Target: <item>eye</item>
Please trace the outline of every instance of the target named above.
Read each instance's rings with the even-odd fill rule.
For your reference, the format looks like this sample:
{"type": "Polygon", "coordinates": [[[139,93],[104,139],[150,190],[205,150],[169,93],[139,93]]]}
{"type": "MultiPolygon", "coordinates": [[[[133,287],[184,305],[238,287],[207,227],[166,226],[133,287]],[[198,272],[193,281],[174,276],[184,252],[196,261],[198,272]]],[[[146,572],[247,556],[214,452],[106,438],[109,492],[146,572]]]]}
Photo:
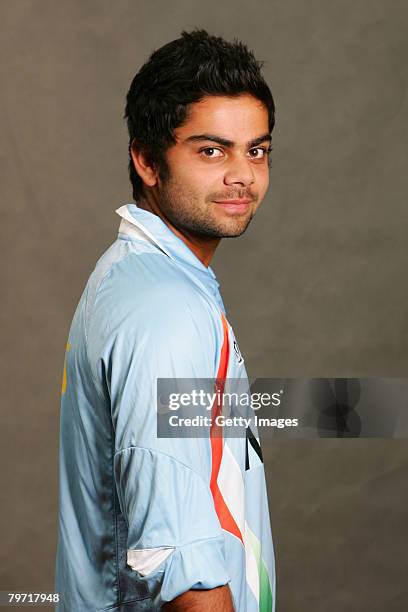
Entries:
{"type": "Polygon", "coordinates": [[[211,147],[206,147],[202,149],[199,150],[200,154],[204,154],[205,157],[210,158],[216,158],[220,157],[224,154],[223,153],[219,148],[211,147]]]}
{"type": "Polygon", "coordinates": [[[256,147],[254,148],[249,150],[249,154],[252,159],[263,159],[271,150],[271,146],[270,148],[262,147],[256,147]]]}

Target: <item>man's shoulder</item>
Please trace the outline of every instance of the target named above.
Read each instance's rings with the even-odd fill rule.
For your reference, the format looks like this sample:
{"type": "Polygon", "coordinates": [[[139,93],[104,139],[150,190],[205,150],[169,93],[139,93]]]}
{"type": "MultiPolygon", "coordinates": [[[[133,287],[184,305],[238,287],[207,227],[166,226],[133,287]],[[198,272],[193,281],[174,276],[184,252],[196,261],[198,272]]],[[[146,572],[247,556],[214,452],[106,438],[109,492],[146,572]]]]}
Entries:
{"type": "Polygon", "coordinates": [[[145,326],[175,326],[182,327],[192,321],[199,325],[206,325],[219,316],[218,309],[213,302],[193,279],[185,273],[180,265],[165,254],[153,249],[125,241],[117,240],[99,259],[89,279],[86,306],[88,324],[100,329],[108,327],[111,329],[133,327],[138,324],[145,326]]]}

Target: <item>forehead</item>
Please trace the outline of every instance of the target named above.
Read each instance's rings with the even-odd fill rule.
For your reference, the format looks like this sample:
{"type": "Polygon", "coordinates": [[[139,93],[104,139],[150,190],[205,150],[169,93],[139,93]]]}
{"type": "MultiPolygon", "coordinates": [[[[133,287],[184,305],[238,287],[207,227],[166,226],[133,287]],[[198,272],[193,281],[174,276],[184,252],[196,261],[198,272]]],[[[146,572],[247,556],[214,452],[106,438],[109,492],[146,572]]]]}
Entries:
{"type": "Polygon", "coordinates": [[[178,142],[195,134],[208,133],[227,138],[237,142],[246,142],[268,132],[268,110],[259,100],[248,94],[244,94],[235,97],[223,96],[208,96],[196,103],[190,105],[185,123],[173,131],[178,142]]]}

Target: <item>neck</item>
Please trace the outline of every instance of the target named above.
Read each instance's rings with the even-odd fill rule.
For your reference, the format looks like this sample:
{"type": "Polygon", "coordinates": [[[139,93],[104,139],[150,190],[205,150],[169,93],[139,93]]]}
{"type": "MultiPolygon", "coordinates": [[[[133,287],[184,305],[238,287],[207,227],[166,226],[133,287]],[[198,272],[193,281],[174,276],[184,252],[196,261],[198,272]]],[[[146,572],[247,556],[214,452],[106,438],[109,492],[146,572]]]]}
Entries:
{"type": "Polygon", "coordinates": [[[155,200],[151,199],[141,198],[138,202],[138,207],[148,211],[160,217],[176,236],[180,238],[203,264],[207,268],[221,239],[203,236],[189,230],[180,229],[173,225],[171,221],[167,218],[155,200]]]}

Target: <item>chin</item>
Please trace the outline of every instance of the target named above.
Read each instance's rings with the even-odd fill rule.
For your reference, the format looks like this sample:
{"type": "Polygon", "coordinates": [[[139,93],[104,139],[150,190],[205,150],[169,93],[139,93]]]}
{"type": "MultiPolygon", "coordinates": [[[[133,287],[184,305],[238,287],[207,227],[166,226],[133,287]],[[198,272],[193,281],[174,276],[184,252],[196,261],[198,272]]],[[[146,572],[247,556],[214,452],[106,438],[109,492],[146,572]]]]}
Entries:
{"type": "Polygon", "coordinates": [[[247,228],[252,218],[252,216],[245,215],[245,216],[240,215],[239,219],[237,215],[235,218],[228,217],[196,220],[192,222],[190,219],[188,223],[178,220],[177,227],[182,228],[186,230],[191,231],[204,238],[232,238],[241,236],[247,228]]]}
{"type": "Polygon", "coordinates": [[[226,233],[221,236],[223,238],[235,238],[240,236],[246,232],[247,226],[239,230],[233,231],[226,233]]]}
{"type": "Polygon", "coordinates": [[[226,224],[222,227],[220,227],[220,237],[225,238],[232,238],[241,236],[245,232],[249,225],[251,219],[249,219],[242,222],[243,223],[226,224]]]}

